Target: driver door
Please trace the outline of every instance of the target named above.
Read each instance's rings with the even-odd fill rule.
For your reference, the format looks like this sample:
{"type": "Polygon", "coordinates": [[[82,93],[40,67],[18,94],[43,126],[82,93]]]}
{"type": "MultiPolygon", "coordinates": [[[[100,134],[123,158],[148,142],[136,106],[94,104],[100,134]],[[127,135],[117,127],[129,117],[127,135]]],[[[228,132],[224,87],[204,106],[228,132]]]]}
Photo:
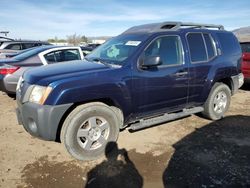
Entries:
{"type": "Polygon", "coordinates": [[[152,115],[153,113],[166,112],[174,111],[185,107],[187,103],[188,89],[188,66],[185,61],[182,44],[180,36],[174,35],[167,35],[156,38],[151,43],[144,51],[142,57],[144,59],[152,57],[159,56],[161,65],[143,68],[140,65],[134,73],[133,78],[133,101],[135,112],[137,118],[141,116],[152,115]]]}

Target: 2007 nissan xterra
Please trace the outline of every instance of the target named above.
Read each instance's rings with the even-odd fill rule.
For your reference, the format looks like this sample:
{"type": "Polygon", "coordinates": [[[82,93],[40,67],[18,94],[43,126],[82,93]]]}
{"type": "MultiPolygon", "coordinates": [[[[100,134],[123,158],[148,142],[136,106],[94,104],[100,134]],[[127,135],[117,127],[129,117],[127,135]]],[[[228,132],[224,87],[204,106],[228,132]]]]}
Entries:
{"type": "Polygon", "coordinates": [[[241,48],[235,36],[230,32],[224,30],[223,26],[217,25],[200,24],[176,22],[163,22],[132,27],[120,35],[111,39],[99,47],[86,57],[85,61],[65,63],[37,68],[27,71],[19,81],[17,89],[17,101],[18,105],[17,114],[19,122],[31,134],[46,140],[62,141],[70,154],[79,160],[88,160],[97,158],[104,153],[106,144],[110,141],[116,141],[120,130],[126,127],[133,130],[137,130],[200,112],[206,117],[215,120],[222,118],[229,107],[231,97],[243,83],[240,64],[241,60],[241,48]]]}

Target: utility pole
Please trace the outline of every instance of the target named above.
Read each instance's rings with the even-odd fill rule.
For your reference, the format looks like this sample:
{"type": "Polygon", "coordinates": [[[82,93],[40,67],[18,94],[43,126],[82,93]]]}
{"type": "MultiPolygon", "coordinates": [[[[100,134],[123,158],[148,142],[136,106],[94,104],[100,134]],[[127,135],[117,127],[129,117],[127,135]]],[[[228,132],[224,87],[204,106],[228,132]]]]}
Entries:
{"type": "Polygon", "coordinates": [[[0,33],[5,35],[6,38],[9,33],[9,31],[0,31],[0,33]]]}

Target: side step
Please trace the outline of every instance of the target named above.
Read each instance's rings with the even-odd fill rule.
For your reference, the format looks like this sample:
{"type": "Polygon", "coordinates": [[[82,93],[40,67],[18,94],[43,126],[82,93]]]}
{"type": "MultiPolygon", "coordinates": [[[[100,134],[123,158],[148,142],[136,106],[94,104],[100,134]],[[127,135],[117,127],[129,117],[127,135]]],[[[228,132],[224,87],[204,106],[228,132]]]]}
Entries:
{"type": "Polygon", "coordinates": [[[204,108],[202,107],[195,107],[193,108],[187,109],[183,109],[183,111],[176,113],[171,113],[169,114],[167,113],[160,116],[155,117],[146,119],[142,119],[138,122],[134,124],[132,124],[129,128],[129,129],[134,131],[145,128],[158,124],[173,120],[177,119],[193,114],[198,113],[204,111],[204,108]]]}

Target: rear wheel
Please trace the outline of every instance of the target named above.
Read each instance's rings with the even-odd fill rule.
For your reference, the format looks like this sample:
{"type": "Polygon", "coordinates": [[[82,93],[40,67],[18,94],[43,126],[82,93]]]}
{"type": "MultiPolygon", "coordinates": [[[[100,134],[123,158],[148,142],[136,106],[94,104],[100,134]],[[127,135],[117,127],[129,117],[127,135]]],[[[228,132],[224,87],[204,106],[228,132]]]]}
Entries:
{"type": "Polygon", "coordinates": [[[231,91],[228,86],[222,83],[215,83],[215,84],[212,89],[204,106],[204,110],[203,115],[208,118],[213,120],[217,120],[222,118],[228,109],[230,105],[231,97],[231,91]]]}
{"type": "Polygon", "coordinates": [[[117,140],[119,132],[119,120],[114,111],[108,106],[102,103],[94,102],[96,103],[90,103],[79,106],[76,108],[69,114],[64,123],[61,132],[61,139],[65,146],[68,152],[74,157],[80,160],[92,160],[101,157],[104,153],[107,142],[112,142],[117,140]]]}

